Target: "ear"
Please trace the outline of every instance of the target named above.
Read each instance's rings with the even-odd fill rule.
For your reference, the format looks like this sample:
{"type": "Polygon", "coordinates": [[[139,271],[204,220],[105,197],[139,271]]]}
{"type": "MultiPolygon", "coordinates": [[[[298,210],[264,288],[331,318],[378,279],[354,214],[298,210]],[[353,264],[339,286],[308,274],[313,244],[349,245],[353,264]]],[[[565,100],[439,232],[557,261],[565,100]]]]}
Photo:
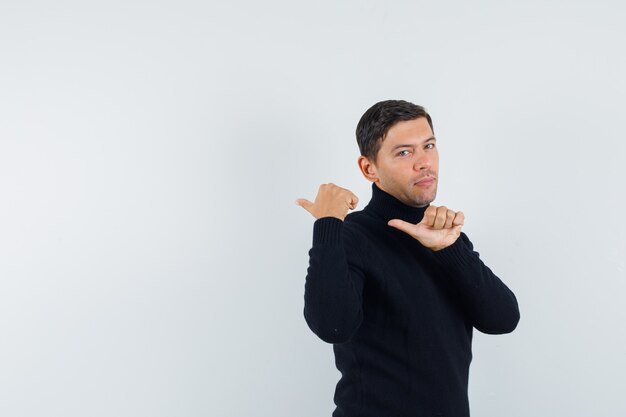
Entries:
{"type": "Polygon", "coordinates": [[[374,182],[378,181],[378,177],[375,164],[368,158],[362,155],[358,159],[358,164],[361,171],[365,178],[369,181],[374,182]]]}

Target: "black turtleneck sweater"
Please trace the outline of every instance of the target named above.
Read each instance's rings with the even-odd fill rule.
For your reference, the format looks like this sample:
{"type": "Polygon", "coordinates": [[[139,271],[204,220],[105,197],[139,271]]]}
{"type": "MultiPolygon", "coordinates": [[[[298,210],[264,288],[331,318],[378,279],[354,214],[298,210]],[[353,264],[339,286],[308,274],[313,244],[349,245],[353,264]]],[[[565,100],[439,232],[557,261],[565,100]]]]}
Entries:
{"type": "Polygon", "coordinates": [[[468,382],[473,327],[487,334],[501,334],[513,331],[519,320],[519,312],[516,298],[506,285],[484,264],[464,232],[452,245],[438,251],[426,248],[411,236],[386,223],[395,218],[414,223],[421,221],[426,208],[409,207],[372,183],[372,199],[363,210],[349,213],[343,221],[334,217],[319,218],[313,224],[313,239],[306,279],[304,299],[304,317],[311,330],[324,341],[333,344],[336,366],[342,375],[335,389],[333,417],[469,417],[468,382]]]}

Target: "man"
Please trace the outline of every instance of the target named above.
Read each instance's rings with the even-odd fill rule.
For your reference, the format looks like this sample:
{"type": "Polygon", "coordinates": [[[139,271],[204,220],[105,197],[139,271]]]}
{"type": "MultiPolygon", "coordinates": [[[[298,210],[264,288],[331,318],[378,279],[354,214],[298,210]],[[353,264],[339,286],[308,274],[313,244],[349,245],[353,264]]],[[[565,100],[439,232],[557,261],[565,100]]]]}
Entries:
{"type": "Polygon", "coordinates": [[[461,231],[464,221],[463,212],[429,204],[435,199],[438,182],[438,152],[431,118],[423,107],[405,101],[391,100],[377,103],[365,112],[358,124],[356,134],[361,155],[358,159],[359,168],[367,180],[372,181],[372,198],[362,211],[348,213],[359,201],[351,191],[330,183],[321,185],[314,202],[299,198],[296,202],[315,217],[304,295],[304,317],[311,330],[323,340],[333,345],[337,368],[343,374],[336,387],[334,398],[336,407],[332,417],[469,417],[468,382],[473,327],[487,334],[504,334],[514,330],[519,320],[519,311],[515,295],[480,259],[467,235],[461,231]]]}

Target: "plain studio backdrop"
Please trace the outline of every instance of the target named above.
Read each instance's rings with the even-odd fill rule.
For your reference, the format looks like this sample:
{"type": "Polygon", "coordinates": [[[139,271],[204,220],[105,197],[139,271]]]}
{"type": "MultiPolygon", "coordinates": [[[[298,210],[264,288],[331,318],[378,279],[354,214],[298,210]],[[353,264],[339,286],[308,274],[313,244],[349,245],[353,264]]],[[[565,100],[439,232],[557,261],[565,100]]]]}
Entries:
{"type": "Polygon", "coordinates": [[[466,213],[465,230],[486,264],[517,294],[522,318],[514,334],[490,336],[475,331],[469,393],[472,415],[480,417],[567,416],[624,416],[625,354],[626,226],[624,220],[626,57],[625,7],[620,2],[544,1],[517,2],[243,1],[236,2],[144,1],[57,2],[4,0],[0,5],[0,416],[123,416],[308,417],[331,416],[337,372],[331,347],[309,331],[303,316],[304,288],[314,217],[293,202],[299,197],[314,199],[320,183],[332,182],[356,192],[361,210],[371,198],[371,187],[358,170],[354,131],[361,114],[378,100],[405,99],[425,106],[433,117],[440,155],[440,181],[436,204],[466,213]]]}

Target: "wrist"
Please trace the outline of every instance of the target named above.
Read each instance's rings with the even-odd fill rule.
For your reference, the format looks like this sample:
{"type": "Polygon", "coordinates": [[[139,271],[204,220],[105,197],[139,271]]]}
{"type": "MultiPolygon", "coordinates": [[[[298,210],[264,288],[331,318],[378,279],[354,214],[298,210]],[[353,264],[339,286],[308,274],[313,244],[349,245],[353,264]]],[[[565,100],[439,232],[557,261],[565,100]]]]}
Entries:
{"type": "Polygon", "coordinates": [[[343,221],[333,216],[327,216],[316,219],[313,225],[313,246],[324,245],[334,245],[341,244],[342,240],[341,238],[343,227],[343,221]]]}
{"type": "Polygon", "coordinates": [[[319,219],[329,217],[333,217],[338,219],[342,221],[345,219],[346,215],[343,215],[343,216],[336,213],[324,213],[319,215],[318,215],[317,219],[319,219]]]}

